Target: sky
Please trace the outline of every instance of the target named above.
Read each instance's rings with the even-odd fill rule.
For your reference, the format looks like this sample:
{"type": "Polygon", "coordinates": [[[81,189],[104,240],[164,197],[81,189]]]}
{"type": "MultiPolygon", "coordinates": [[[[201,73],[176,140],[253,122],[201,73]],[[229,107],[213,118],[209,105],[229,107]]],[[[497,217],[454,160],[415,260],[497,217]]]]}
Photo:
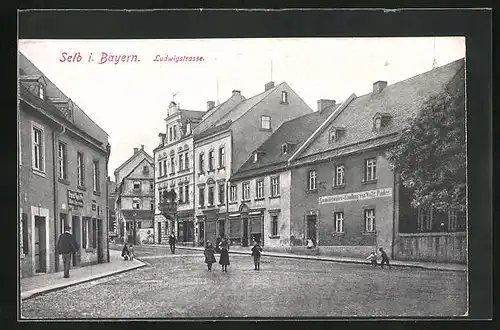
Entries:
{"type": "Polygon", "coordinates": [[[167,108],[175,93],[175,100],[183,109],[206,111],[208,101],[223,102],[231,96],[232,90],[240,90],[243,96],[249,98],[264,91],[264,85],[271,80],[278,84],[284,81],[315,111],[318,99],[332,99],[340,103],[353,93],[360,96],[371,92],[374,81],[385,80],[389,85],[432,69],[434,59],[439,67],[465,56],[465,37],[424,37],[419,38],[293,38],[265,39],[101,40],[19,40],[19,50],[35,65],[95,122],[108,133],[112,149],[108,169],[110,174],[133,154],[133,148],[142,146],[152,156],[159,142],[158,133],[165,133],[165,121],[167,108]],[[101,63],[102,52],[115,55],[137,55],[138,62],[101,63]],[[179,62],[154,61],[157,56],[164,57],[182,56],[203,57],[203,61],[179,62]],[[80,53],[81,62],[68,62],[68,56],[80,53]],[[93,60],[89,62],[90,53],[93,60]]]}

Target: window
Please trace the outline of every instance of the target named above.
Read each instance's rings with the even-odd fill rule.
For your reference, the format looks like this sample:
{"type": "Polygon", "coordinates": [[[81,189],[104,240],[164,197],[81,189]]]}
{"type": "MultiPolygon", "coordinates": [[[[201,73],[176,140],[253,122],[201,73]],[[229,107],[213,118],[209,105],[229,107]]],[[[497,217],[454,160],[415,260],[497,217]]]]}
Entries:
{"type": "Polygon", "coordinates": [[[286,144],[282,144],[281,149],[282,154],[287,154],[288,148],[287,149],[287,144],[285,143],[286,144]]]}
{"type": "Polygon", "coordinates": [[[141,221],[137,221],[137,228],[140,229],[141,229],[142,225],[141,221]]]}
{"type": "Polygon", "coordinates": [[[382,124],[382,119],[379,117],[378,116],[375,120],[375,129],[378,130],[381,128],[382,124]]]}
{"type": "Polygon", "coordinates": [[[149,172],[149,167],[147,166],[143,166],[143,174],[148,174],[149,172]]]}
{"type": "Polygon", "coordinates": [[[92,219],[92,248],[94,248],[94,250],[97,246],[97,219],[93,218],[92,219]]]}
{"type": "Polygon", "coordinates": [[[214,169],[214,151],[212,150],[210,151],[209,152],[209,162],[208,167],[209,165],[209,171],[214,169]]]}
{"type": "Polygon", "coordinates": [[[184,193],[183,185],[179,187],[178,199],[178,203],[181,204],[183,203],[184,193]]]}
{"type": "Polygon", "coordinates": [[[150,182],[150,191],[153,192],[154,188],[154,183],[152,182],[150,182]]]}
{"type": "Polygon", "coordinates": [[[219,150],[219,166],[220,168],[224,168],[225,166],[225,149],[224,147],[220,147],[219,150]]]}
{"type": "Polygon", "coordinates": [[[232,202],[237,201],[237,186],[235,185],[231,185],[230,190],[230,198],[232,202]]]}
{"type": "Polygon", "coordinates": [[[140,200],[138,199],[134,199],[133,202],[133,209],[140,209],[140,200]]]}
{"type": "Polygon", "coordinates": [[[44,98],[45,92],[44,85],[40,83],[39,86],[39,98],[43,100],[44,98]]]}
{"type": "Polygon", "coordinates": [[[175,173],[175,162],[174,157],[171,157],[170,160],[170,169],[171,169],[170,173],[173,174],[175,173]]]}
{"type": "Polygon", "coordinates": [[[336,141],[336,130],[333,130],[329,131],[329,142],[332,143],[336,141]]]}
{"type": "Polygon", "coordinates": [[[215,205],[214,204],[214,186],[209,186],[208,189],[208,204],[211,206],[215,205]]]}
{"type": "Polygon", "coordinates": [[[280,177],[272,177],[271,180],[271,196],[274,197],[278,196],[280,195],[279,178],[280,177]]]}
{"type": "Polygon", "coordinates": [[[313,190],[317,189],[317,175],[316,170],[312,170],[308,172],[308,188],[309,190],[313,190]]]}
{"type": "Polygon", "coordinates": [[[158,161],[158,175],[160,178],[163,174],[163,168],[161,160],[159,163],[158,161]]]}
{"type": "Polygon", "coordinates": [[[187,152],[184,156],[185,163],[184,168],[186,170],[190,169],[189,168],[189,159],[188,154],[187,152]]]}
{"type": "Polygon", "coordinates": [[[64,228],[66,224],[67,226],[67,214],[61,213],[60,213],[60,225],[59,234],[65,233],[64,232],[64,228]]]}
{"type": "Polygon", "coordinates": [[[336,186],[340,186],[345,184],[345,170],[344,165],[336,165],[335,168],[335,178],[334,185],[336,186]]]}
{"type": "Polygon", "coordinates": [[[273,236],[277,236],[278,234],[278,217],[277,215],[273,215],[271,218],[271,235],[273,236]]]}
{"type": "Polygon", "coordinates": [[[184,201],[185,203],[189,203],[189,185],[186,185],[185,188],[185,196],[184,201]]]}
{"type": "Polygon", "coordinates": [[[261,118],[261,129],[270,130],[271,128],[271,117],[266,115],[262,115],[261,118]]]}
{"type": "Polygon", "coordinates": [[[93,164],[93,189],[95,192],[99,192],[100,191],[99,172],[99,161],[94,161],[93,164]]]}
{"type": "Polygon", "coordinates": [[[282,91],[282,94],[281,103],[288,103],[287,94],[287,92],[286,91],[282,91]]]}
{"type": "Polygon", "coordinates": [[[58,154],[59,158],[59,178],[62,179],[66,180],[67,178],[67,146],[65,143],[59,142],[59,150],[58,154]]]}
{"type": "Polygon", "coordinates": [[[133,184],[133,189],[136,190],[140,189],[141,184],[140,181],[134,181],[133,184]]]}
{"type": "Polygon", "coordinates": [[[177,127],[178,126],[174,125],[173,130],[174,140],[178,139],[177,138],[177,127]]]}
{"type": "Polygon", "coordinates": [[[371,181],[376,180],[376,159],[374,158],[370,158],[372,159],[367,159],[365,162],[365,173],[364,177],[365,181],[371,181]]]}
{"type": "Polygon", "coordinates": [[[151,210],[154,210],[154,203],[150,203],[151,210]]]}
{"type": "Polygon", "coordinates": [[[364,210],[365,230],[367,232],[371,232],[375,231],[375,210],[373,209],[368,209],[364,210]]]}
{"type": "Polygon", "coordinates": [[[184,164],[184,158],[183,160],[184,155],[182,154],[180,154],[179,157],[179,171],[181,171],[185,168],[183,168],[184,164]]]}
{"type": "Polygon", "coordinates": [[[173,141],[173,127],[169,127],[169,141],[173,141]]]}
{"type": "Polygon", "coordinates": [[[225,183],[219,183],[219,202],[220,204],[224,204],[225,202],[225,183]]]}
{"type": "Polygon", "coordinates": [[[256,163],[258,160],[258,154],[256,151],[253,156],[253,163],[256,163]]]}
{"type": "Polygon", "coordinates": [[[85,172],[84,161],[84,157],[83,153],[79,152],[77,152],[77,184],[82,187],[86,186],[85,185],[85,172]]]}
{"type": "Polygon", "coordinates": [[[263,180],[259,180],[257,181],[256,182],[256,198],[263,198],[264,196],[264,182],[263,180]]]}
{"type": "Polygon", "coordinates": [[[335,212],[334,214],[335,228],[335,232],[338,233],[342,233],[344,230],[343,226],[344,220],[344,213],[342,212],[335,212]]]}
{"type": "Polygon", "coordinates": [[[159,197],[159,201],[162,201],[164,197],[163,189],[158,188],[159,197]]]}
{"type": "Polygon", "coordinates": [[[466,215],[464,212],[451,210],[449,212],[449,221],[448,230],[451,231],[465,231],[466,221],[466,215]]]}
{"type": "Polygon", "coordinates": [[[44,171],[44,148],[43,135],[43,131],[42,129],[37,127],[33,127],[33,155],[32,153],[33,161],[33,168],[39,171],[44,171]]]}
{"type": "Polygon", "coordinates": [[[202,152],[199,156],[199,161],[200,173],[204,172],[204,155],[202,152]]]}
{"type": "Polygon", "coordinates": [[[167,160],[164,160],[163,163],[163,174],[166,175],[167,173],[167,160]]]}
{"type": "Polygon", "coordinates": [[[205,188],[202,186],[200,186],[199,189],[199,206],[204,206],[205,202],[204,204],[205,194],[205,188]]]}
{"type": "Polygon", "coordinates": [[[430,208],[418,207],[417,214],[418,231],[430,231],[432,227],[432,208],[430,208]]]}
{"type": "Polygon", "coordinates": [[[82,217],[82,248],[88,248],[87,242],[88,228],[89,224],[88,223],[88,218],[86,217],[82,217]]]}
{"type": "Polygon", "coordinates": [[[248,183],[243,183],[242,187],[243,193],[243,200],[249,200],[250,198],[250,184],[248,183]]]}

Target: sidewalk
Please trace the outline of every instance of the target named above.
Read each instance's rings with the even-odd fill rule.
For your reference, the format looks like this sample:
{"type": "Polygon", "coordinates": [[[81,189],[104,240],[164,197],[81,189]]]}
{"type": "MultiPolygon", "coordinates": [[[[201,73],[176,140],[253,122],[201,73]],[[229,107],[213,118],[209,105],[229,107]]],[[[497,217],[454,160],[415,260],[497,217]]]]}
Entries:
{"type": "Polygon", "coordinates": [[[20,280],[21,292],[21,299],[23,300],[44,293],[101,278],[146,266],[146,264],[138,260],[128,261],[124,261],[121,257],[121,251],[109,250],[110,256],[110,262],[106,263],[70,269],[70,278],[63,278],[63,272],[51,273],[24,278],[20,280]]]}
{"type": "MultiPolygon", "coordinates": [[[[277,257],[286,258],[315,260],[346,263],[369,264],[371,263],[363,258],[358,258],[337,256],[315,255],[304,255],[292,253],[280,252],[267,252],[264,250],[261,256],[277,257]]],[[[398,267],[407,267],[424,269],[446,271],[461,271],[465,272],[467,269],[467,264],[440,263],[430,262],[405,261],[399,260],[390,260],[391,266],[398,267]]],[[[250,247],[246,248],[238,246],[231,246],[229,253],[251,255],[250,247]]],[[[198,247],[176,246],[177,249],[194,250],[202,252],[205,249],[202,247],[198,247]]],[[[147,246],[158,247],[169,247],[165,245],[153,244],[147,244],[147,246]]]]}

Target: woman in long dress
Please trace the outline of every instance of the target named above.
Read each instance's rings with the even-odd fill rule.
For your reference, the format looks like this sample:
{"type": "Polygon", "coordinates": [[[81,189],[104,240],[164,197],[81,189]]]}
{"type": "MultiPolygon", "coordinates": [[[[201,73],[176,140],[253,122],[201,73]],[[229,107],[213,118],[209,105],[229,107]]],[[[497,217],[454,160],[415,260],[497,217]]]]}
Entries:
{"type": "Polygon", "coordinates": [[[227,272],[227,267],[230,263],[229,258],[228,248],[227,244],[222,243],[221,245],[221,249],[219,263],[222,267],[222,272],[227,272]]]}

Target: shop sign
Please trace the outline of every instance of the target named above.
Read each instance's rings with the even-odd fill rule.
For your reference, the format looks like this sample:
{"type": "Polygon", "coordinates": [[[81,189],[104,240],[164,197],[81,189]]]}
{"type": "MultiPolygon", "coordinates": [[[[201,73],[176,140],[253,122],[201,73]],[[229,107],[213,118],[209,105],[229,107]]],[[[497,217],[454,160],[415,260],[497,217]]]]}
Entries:
{"type": "Polygon", "coordinates": [[[83,200],[83,193],[75,191],[69,190],[67,192],[68,205],[71,206],[79,208],[83,208],[84,203],[83,200]]]}
{"type": "Polygon", "coordinates": [[[371,199],[386,197],[392,197],[392,188],[381,188],[381,189],[352,193],[343,194],[327,196],[323,196],[319,198],[319,204],[326,204],[347,202],[364,200],[371,199]]]}

